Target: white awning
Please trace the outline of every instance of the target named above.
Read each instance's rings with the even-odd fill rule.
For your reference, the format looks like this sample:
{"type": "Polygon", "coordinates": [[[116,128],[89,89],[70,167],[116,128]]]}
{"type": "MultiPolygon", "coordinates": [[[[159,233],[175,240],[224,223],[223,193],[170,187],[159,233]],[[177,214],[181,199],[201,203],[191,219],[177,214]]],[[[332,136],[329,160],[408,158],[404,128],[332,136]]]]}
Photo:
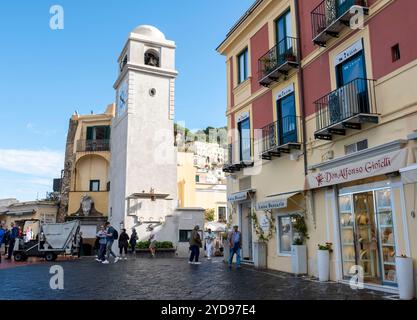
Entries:
{"type": "Polygon", "coordinates": [[[256,204],[256,210],[261,211],[261,210],[265,210],[280,209],[287,208],[288,204],[288,199],[289,199],[294,196],[300,194],[300,192],[293,192],[295,193],[290,193],[278,195],[273,197],[269,197],[261,201],[256,204]]]}
{"type": "Polygon", "coordinates": [[[400,170],[402,181],[405,184],[410,184],[417,183],[417,164],[415,164],[401,169],[400,170]]]}
{"type": "Polygon", "coordinates": [[[242,191],[237,193],[235,193],[228,195],[227,200],[228,198],[228,202],[234,202],[243,201],[248,199],[248,194],[256,192],[257,191],[253,189],[249,189],[249,190],[242,191]]]}

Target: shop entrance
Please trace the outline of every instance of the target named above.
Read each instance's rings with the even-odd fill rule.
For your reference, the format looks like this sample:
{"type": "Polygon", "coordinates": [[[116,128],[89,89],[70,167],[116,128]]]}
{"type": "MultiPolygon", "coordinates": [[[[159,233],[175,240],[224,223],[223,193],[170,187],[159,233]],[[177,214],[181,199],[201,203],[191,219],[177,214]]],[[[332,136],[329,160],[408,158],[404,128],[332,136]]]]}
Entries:
{"type": "Polygon", "coordinates": [[[239,219],[240,223],[240,227],[242,234],[242,259],[248,261],[253,261],[252,246],[252,228],[251,207],[251,203],[246,203],[240,204],[240,215],[239,219]]]}
{"type": "Polygon", "coordinates": [[[343,273],[345,278],[349,278],[357,272],[358,268],[351,268],[355,266],[362,268],[365,283],[396,285],[395,258],[396,249],[395,244],[392,207],[391,202],[391,189],[381,189],[379,190],[372,190],[365,192],[339,195],[339,204],[342,254],[343,264],[343,273]]]}

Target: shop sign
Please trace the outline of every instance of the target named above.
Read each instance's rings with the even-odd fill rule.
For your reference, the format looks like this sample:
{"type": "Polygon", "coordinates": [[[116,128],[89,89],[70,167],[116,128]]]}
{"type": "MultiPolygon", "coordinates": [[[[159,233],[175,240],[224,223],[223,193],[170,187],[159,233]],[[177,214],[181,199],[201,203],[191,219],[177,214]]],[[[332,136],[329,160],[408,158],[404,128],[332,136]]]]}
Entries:
{"type": "Polygon", "coordinates": [[[397,151],[374,157],[361,161],[356,162],[343,166],[341,166],[311,174],[307,177],[309,186],[311,189],[334,185],[347,182],[393,172],[397,171],[405,166],[407,161],[407,149],[397,151]]]}
{"type": "Polygon", "coordinates": [[[228,196],[228,200],[229,202],[233,202],[242,201],[247,199],[247,191],[243,192],[232,194],[228,196]]]}
{"type": "Polygon", "coordinates": [[[336,66],[342,63],[353,56],[359,52],[363,50],[363,46],[362,39],[361,39],[355,43],[347,49],[341,53],[336,56],[334,61],[334,65],[336,66]]]}
{"type": "Polygon", "coordinates": [[[278,92],[277,96],[277,100],[279,100],[290,94],[294,92],[294,84],[292,84],[288,86],[279,92],[278,92]]]}
{"type": "Polygon", "coordinates": [[[265,210],[279,209],[286,208],[287,206],[287,199],[285,198],[283,199],[272,199],[267,201],[259,202],[257,203],[256,208],[258,211],[265,210]]]}

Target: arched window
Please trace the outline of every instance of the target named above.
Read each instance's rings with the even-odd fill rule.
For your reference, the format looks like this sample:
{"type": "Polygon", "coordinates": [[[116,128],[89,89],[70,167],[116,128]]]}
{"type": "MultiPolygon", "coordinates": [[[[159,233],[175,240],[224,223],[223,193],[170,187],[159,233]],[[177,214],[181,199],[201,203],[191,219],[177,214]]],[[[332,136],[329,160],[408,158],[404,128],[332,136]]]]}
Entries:
{"type": "Polygon", "coordinates": [[[148,50],[145,54],[145,65],[153,66],[156,67],[160,67],[160,61],[159,54],[154,50],[148,50]]]}

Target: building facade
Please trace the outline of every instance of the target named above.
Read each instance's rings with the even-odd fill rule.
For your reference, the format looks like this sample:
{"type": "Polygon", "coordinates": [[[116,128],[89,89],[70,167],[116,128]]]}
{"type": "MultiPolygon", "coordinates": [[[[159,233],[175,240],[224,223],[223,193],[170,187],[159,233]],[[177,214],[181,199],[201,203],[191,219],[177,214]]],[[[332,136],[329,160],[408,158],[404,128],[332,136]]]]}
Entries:
{"type": "Polygon", "coordinates": [[[82,221],[81,230],[86,241],[90,245],[94,244],[97,228],[107,220],[108,216],[108,209],[110,184],[109,171],[111,155],[110,145],[111,133],[111,124],[115,114],[115,105],[112,104],[108,106],[103,114],[98,114],[80,115],[76,113],[71,117],[67,137],[65,160],[64,169],[62,173],[60,199],[60,205],[58,219],[60,221],[75,219],[79,219],[82,221]]]}
{"type": "MultiPolygon", "coordinates": [[[[417,45],[413,38],[417,25],[411,14],[417,10],[417,3],[410,1],[390,0],[358,1],[354,0],[280,1],[259,0],[255,2],[244,17],[236,24],[217,50],[227,58],[228,94],[228,107],[227,111],[233,155],[224,169],[230,173],[228,186],[229,204],[236,212],[234,219],[246,233],[256,238],[253,226],[243,218],[255,213],[259,219],[272,214],[275,234],[268,243],[268,268],[291,272],[291,245],[298,236],[294,227],[295,217],[303,216],[308,228],[307,253],[308,274],[317,275],[317,244],[332,242],[334,251],[331,255],[331,280],[348,282],[356,265],[362,269],[366,286],[391,292],[397,292],[397,279],[395,257],[403,255],[417,259],[415,206],[416,168],[417,96],[414,88],[417,83],[417,45]],[[387,21],[393,21],[389,28],[385,25],[387,21]]],[[[250,260],[253,240],[249,238],[244,256],[250,260]]]]}

